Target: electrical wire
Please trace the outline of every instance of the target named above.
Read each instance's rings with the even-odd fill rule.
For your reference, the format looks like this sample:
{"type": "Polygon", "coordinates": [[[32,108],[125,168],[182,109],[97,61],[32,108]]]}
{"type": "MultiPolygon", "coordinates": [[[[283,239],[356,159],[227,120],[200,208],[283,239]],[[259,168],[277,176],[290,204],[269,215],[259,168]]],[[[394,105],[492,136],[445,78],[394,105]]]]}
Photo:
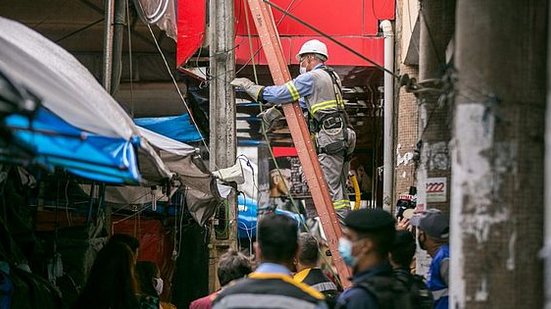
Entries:
{"type": "Polygon", "coordinates": [[[210,149],[207,144],[205,139],[199,128],[195,119],[189,107],[186,102],[182,93],[172,72],[164,54],[156,38],[150,25],[146,24],[154,41],[155,45],[161,56],[167,70],[171,78],[175,88],[190,117],[190,119],[196,129],[207,152],[211,155],[210,149]]]}
{"type": "MultiPolygon", "coordinates": [[[[237,70],[236,74],[238,74],[250,63],[251,63],[249,59],[245,64],[243,64],[239,70],[237,70]]],[[[292,0],[289,4],[286,9],[286,12],[290,12],[291,10],[292,5],[294,4],[296,0],[292,0]]],[[[285,19],[286,15],[284,14],[276,23],[276,27],[280,25],[283,20],[285,19]]],[[[254,54],[253,58],[257,56],[261,49],[262,51],[262,46],[260,46],[254,53],[254,54]]],[[[247,0],[242,0],[245,2],[247,2],[247,0]]],[[[249,34],[250,33],[250,29],[248,29],[249,34]]],[[[248,13],[247,16],[246,18],[248,18],[248,13]]],[[[249,27],[248,24],[247,27],[249,27]]]]}
{"type": "Polygon", "coordinates": [[[131,118],[134,118],[134,110],[133,93],[133,66],[132,49],[132,45],[130,19],[129,1],[127,0],[126,3],[127,28],[128,43],[129,65],[129,72],[130,94],[130,112],[131,118]]]}
{"type": "Polygon", "coordinates": [[[65,196],[65,212],[67,221],[70,227],[71,225],[72,227],[72,220],[70,219],[69,212],[69,203],[68,192],[69,180],[68,178],[65,187],[65,192],[64,190],[65,196]]]}
{"type": "Polygon", "coordinates": [[[282,8],[272,2],[268,0],[262,0],[267,4],[278,11],[288,16],[297,22],[315,32],[334,43],[350,52],[363,60],[368,62],[378,69],[384,72],[388,73],[397,79],[400,79],[400,76],[378,64],[374,61],[363,55],[351,48],[335,39],[329,35],[310,24],[306,22],[292,14],[286,11],[282,8]]]}

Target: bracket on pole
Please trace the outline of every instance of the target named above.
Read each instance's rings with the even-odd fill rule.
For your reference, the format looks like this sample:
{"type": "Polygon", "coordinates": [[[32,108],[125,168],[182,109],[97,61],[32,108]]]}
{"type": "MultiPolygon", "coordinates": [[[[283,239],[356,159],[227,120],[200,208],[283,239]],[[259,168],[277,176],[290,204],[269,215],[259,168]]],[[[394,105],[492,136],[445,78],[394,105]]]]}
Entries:
{"type": "MultiPolygon", "coordinates": [[[[308,129],[302,112],[297,102],[282,105],[284,113],[295,146],[317,211],[326,235],[331,253],[333,262],[337,269],[343,288],[350,286],[349,278],[351,274],[338,252],[338,241],[342,233],[337,217],[333,209],[332,201],[330,197],[326,182],[310,137],[310,133],[308,129]]],[[[280,40],[271,9],[261,0],[248,0],[250,8],[275,85],[280,85],[292,80],[283,53],[280,40]]]]}

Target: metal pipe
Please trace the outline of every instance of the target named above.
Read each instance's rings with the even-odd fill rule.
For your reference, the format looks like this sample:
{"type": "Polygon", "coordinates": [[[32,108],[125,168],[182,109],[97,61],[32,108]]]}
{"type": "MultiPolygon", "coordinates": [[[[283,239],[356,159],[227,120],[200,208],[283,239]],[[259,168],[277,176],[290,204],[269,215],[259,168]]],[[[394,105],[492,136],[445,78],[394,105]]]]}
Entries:
{"type": "MultiPolygon", "coordinates": [[[[551,184],[551,110],[549,107],[551,103],[551,27],[548,27],[547,78],[547,98],[546,121],[545,146],[545,160],[544,189],[545,187],[544,196],[544,248],[541,255],[543,259],[544,267],[544,309],[551,309],[551,189],[549,189],[551,184]]],[[[549,16],[551,20],[551,8],[550,6],[549,16]]]]}
{"type": "Polygon", "coordinates": [[[385,69],[384,78],[384,113],[383,168],[383,209],[390,212],[393,199],[393,140],[393,131],[394,125],[393,121],[394,99],[394,78],[388,71],[393,72],[394,66],[394,35],[392,25],[389,20],[382,21],[380,26],[383,31],[384,39],[384,65],[385,69]]]}
{"type": "Polygon", "coordinates": [[[113,36],[112,43],[112,71],[111,86],[109,90],[110,93],[113,94],[117,91],[120,83],[122,72],[122,51],[123,47],[124,27],[126,23],[126,0],[116,0],[116,5],[114,13],[113,36]]]}
{"type": "Polygon", "coordinates": [[[113,36],[114,10],[114,6],[115,0],[105,0],[105,16],[104,39],[103,66],[103,77],[102,81],[103,85],[107,92],[111,93],[110,88],[111,90],[112,65],[113,45],[113,36]]]}

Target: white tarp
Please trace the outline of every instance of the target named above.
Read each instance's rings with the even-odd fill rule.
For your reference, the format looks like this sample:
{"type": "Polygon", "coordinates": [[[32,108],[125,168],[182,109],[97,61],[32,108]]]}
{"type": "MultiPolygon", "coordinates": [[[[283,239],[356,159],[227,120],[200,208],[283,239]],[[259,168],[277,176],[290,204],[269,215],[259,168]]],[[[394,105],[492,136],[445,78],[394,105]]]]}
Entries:
{"type": "MultiPolygon", "coordinates": [[[[141,133],[131,119],[114,99],[102,87],[88,70],[73,56],[65,50],[33,30],[15,21],[0,17],[0,70],[10,78],[24,84],[26,89],[41,100],[42,105],[72,125],[80,129],[103,136],[119,138],[129,141],[134,137],[141,137],[141,133]]],[[[140,143],[138,159],[141,173],[145,182],[157,182],[172,175],[151,146],[144,138],[140,138],[140,143]]]]}

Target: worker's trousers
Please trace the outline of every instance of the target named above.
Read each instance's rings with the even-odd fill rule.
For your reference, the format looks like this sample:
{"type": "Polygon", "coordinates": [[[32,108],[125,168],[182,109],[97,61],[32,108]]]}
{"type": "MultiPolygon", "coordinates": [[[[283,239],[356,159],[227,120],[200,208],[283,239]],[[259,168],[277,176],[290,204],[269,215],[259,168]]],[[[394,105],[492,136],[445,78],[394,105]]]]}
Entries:
{"type": "Polygon", "coordinates": [[[350,157],[354,150],[356,142],[356,133],[351,129],[345,127],[347,138],[345,139],[343,132],[343,128],[337,128],[335,129],[325,130],[323,129],[316,133],[316,141],[318,149],[318,156],[321,168],[325,176],[330,194],[336,214],[342,219],[347,214],[350,209],[350,203],[346,186],[350,165],[350,157]],[[343,142],[342,150],[333,152],[325,149],[330,148],[332,144],[338,145],[339,142],[343,142]]]}

